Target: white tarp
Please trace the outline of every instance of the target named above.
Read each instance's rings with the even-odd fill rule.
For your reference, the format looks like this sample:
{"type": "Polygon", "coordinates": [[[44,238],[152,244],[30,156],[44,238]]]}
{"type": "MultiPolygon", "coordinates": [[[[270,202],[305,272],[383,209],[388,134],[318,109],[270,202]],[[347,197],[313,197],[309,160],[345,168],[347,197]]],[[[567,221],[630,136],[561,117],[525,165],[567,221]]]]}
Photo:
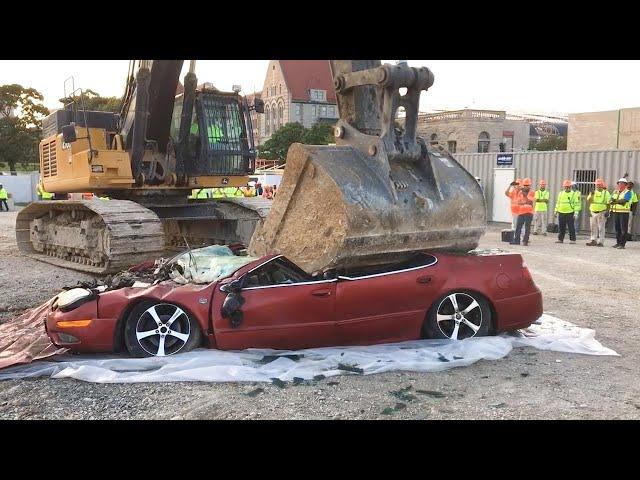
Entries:
{"type": "Polygon", "coordinates": [[[583,328],[545,314],[529,328],[515,333],[457,341],[441,340],[422,340],[382,345],[347,347],[330,347],[291,351],[256,349],[241,351],[198,350],[170,357],[154,357],[138,359],[112,356],[58,356],[55,361],[40,361],[27,365],[8,368],[0,372],[0,380],[44,376],[55,378],[73,378],[91,382],[112,383],[195,381],[212,382],[270,382],[276,378],[283,381],[291,381],[295,378],[310,380],[319,375],[327,377],[348,373],[372,374],[390,371],[429,372],[470,365],[480,360],[496,360],[504,357],[515,347],[528,346],[543,350],[593,355],[619,355],[614,351],[601,345],[595,338],[594,330],[583,328]]]}

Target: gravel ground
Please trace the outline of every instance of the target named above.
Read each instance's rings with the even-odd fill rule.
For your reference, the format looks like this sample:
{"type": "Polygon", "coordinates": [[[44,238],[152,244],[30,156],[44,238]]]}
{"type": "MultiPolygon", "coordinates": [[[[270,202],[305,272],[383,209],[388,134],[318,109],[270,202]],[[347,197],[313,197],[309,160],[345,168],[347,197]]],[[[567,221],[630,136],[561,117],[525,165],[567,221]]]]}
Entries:
{"type": "MultiPolygon", "coordinates": [[[[279,387],[269,384],[248,383],[236,384],[169,383],[145,384],[92,384],[70,379],[33,379],[0,382],[0,419],[640,419],[640,385],[637,381],[639,355],[638,302],[640,287],[637,274],[640,268],[640,242],[630,242],[624,251],[613,249],[611,239],[607,248],[591,248],[583,245],[588,239],[579,237],[578,245],[554,245],[554,237],[533,236],[530,247],[510,247],[500,241],[498,228],[492,227],[481,241],[481,248],[514,248],[523,254],[536,282],[543,291],[546,312],[596,331],[596,338],[619,353],[622,357],[599,357],[539,351],[528,348],[517,348],[499,361],[481,361],[471,366],[434,373],[388,373],[368,376],[350,375],[335,377],[306,385],[279,387]]],[[[91,277],[22,257],[17,251],[14,234],[15,212],[0,213],[0,276],[3,280],[0,298],[0,322],[51,297],[63,287],[91,277]]]]}

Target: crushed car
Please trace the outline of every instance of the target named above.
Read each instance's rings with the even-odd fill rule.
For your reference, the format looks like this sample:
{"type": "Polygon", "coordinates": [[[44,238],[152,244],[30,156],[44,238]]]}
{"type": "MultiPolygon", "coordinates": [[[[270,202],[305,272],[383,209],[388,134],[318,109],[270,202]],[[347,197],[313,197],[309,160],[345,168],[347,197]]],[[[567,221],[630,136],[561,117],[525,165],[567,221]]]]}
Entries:
{"type": "Polygon", "coordinates": [[[236,246],[211,246],[184,252],[154,268],[153,274],[131,271],[102,285],[85,285],[64,291],[54,299],[46,316],[46,332],[54,345],[75,352],[123,352],[136,357],[172,355],[204,346],[223,350],[266,348],[291,350],[327,346],[366,345],[429,338],[460,340],[528,327],[543,314],[542,296],[521,256],[516,253],[473,251],[466,254],[442,253],[421,253],[401,263],[383,266],[327,271],[309,274],[282,255],[268,255],[258,258],[247,256],[246,251],[236,246]]]}

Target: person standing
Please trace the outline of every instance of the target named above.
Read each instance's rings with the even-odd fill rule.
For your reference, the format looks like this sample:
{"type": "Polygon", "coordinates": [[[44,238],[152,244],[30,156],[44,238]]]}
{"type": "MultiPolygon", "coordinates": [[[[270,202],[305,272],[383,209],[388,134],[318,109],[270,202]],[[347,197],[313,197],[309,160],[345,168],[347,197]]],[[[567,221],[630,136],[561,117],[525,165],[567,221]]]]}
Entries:
{"type": "Polygon", "coordinates": [[[617,242],[612,248],[624,249],[626,244],[629,218],[633,196],[631,190],[628,189],[628,181],[624,178],[620,178],[617,183],[617,188],[611,196],[611,210],[613,214],[616,233],[616,238],[617,242]]]}
{"type": "Polygon", "coordinates": [[[8,193],[6,189],[4,188],[2,184],[0,184],[0,211],[2,211],[2,204],[8,213],[9,210],[7,201],[8,197],[8,193]]]}
{"type": "Polygon", "coordinates": [[[575,220],[575,208],[573,202],[575,197],[574,193],[571,189],[572,183],[570,180],[564,180],[562,184],[563,190],[559,192],[554,211],[554,215],[558,216],[559,224],[559,231],[557,243],[563,243],[567,228],[569,229],[570,244],[576,244],[576,236],[574,220],[575,220]]]}
{"type": "Polygon", "coordinates": [[[595,246],[604,247],[605,230],[606,218],[611,198],[611,194],[606,190],[604,180],[599,178],[595,180],[596,190],[590,193],[587,197],[587,202],[590,212],[590,225],[591,235],[590,242],[586,243],[587,246],[595,246]]]}
{"type": "Polygon", "coordinates": [[[518,213],[516,229],[511,244],[519,245],[520,242],[523,224],[525,229],[522,241],[522,246],[528,246],[531,224],[533,217],[534,209],[535,195],[531,188],[531,179],[525,178],[521,182],[522,187],[518,193],[516,198],[516,202],[519,208],[518,213]]]}
{"type": "Polygon", "coordinates": [[[582,204],[582,195],[575,181],[571,181],[571,189],[574,196],[573,200],[574,210],[574,228],[577,233],[580,229],[580,215],[582,204]]]}
{"type": "Polygon", "coordinates": [[[542,234],[547,237],[546,225],[548,206],[550,196],[550,192],[546,188],[546,180],[539,180],[539,189],[534,194],[535,198],[534,213],[534,223],[533,234],[535,235],[542,234]]]}
{"type": "Polygon", "coordinates": [[[512,230],[516,230],[518,211],[519,213],[519,206],[517,205],[516,198],[520,187],[521,179],[517,179],[509,185],[505,191],[505,195],[510,199],[510,207],[512,218],[512,230]]]}

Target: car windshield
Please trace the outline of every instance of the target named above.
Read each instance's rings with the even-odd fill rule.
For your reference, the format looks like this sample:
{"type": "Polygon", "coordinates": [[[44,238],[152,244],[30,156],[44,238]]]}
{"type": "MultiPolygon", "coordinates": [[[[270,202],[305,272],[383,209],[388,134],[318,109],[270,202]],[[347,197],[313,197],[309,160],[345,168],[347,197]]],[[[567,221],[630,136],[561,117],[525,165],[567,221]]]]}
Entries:
{"type": "Polygon", "coordinates": [[[228,246],[214,245],[185,252],[176,257],[170,261],[170,278],[177,283],[184,284],[190,283],[203,284],[210,283],[233,274],[236,270],[258,259],[258,257],[244,256],[236,256],[228,246]]]}

